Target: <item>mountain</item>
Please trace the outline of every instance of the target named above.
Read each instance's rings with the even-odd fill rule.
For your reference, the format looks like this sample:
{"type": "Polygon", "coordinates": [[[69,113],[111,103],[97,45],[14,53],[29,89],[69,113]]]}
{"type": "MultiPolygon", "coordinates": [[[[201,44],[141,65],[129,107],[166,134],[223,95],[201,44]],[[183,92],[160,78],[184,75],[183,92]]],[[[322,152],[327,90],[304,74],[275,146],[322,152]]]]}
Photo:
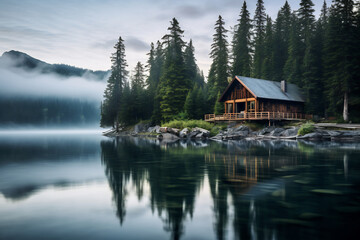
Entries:
{"type": "Polygon", "coordinates": [[[70,77],[74,76],[78,77],[85,76],[89,79],[99,81],[106,81],[107,77],[111,70],[105,71],[95,71],[87,69],[80,68],[63,64],[50,64],[40,60],[32,57],[25,53],[17,51],[11,50],[12,51],[4,52],[0,59],[0,66],[21,68],[28,71],[32,71],[37,70],[43,73],[51,73],[56,74],[63,77],[70,77]]]}

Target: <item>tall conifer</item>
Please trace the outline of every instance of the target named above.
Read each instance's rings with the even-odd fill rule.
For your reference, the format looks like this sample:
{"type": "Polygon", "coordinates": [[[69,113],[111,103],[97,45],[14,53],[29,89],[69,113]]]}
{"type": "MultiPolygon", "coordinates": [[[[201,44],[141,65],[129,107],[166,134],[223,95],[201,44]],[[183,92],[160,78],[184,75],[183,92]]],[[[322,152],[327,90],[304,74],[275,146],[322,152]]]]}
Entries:
{"type": "Polygon", "coordinates": [[[253,76],[257,78],[261,76],[262,70],[262,65],[264,57],[264,50],[265,52],[264,46],[265,30],[266,16],[264,4],[263,0],[258,0],[257,3],[254,18],[255,38],[254,43],[255,41],[254,51],[253,76]]]}
{"type": "Polygon", "coordinates": [[[181,39],[184,31],[180,29],[179,23],[174,17],[168,30],[171,32],[163,37],[164,42],[167,46],[165,50],[166,51],[163,74],[160,79],[158,96],[160,99],[160,107],[162,119],[166,121],[173,119],[178,113],[182,112],[187,94],[191,87],[191,83],[186,73],[183,54],[183,49],[185,45],[184,41],[181,39]]]}
{"type": "Polygon", "coordinates": [[[232,70],[232,76],[239,75],[246,76],[250,76],[251,72],[251,30],[252,26],[249,12],[247,8],[246,2],[244,1],[241,11],[240,15],[240,19],[238,19],[238,23],[235,27],[235,30],[232,43],[232,67],[231,72],[232,70]]]}
{"type": "Polygon", "coordinates": [[[111,57],[112,66],[111,67],[111,71],[112,71],[107,83],[107,86],[104,93],[104,100],[102,105],[101,126],[112,126],[118,128],[119,114],[121,107],[121,98],[124,84],[126,80],[128,75],[128,71],[126,70],[127,64],[125,57],[125,48],[123,39],[119,36],[118,42],[114,45],[115,51],[111,57]]]}
{"type": "Polygon", "coordinates": [[[213,42],[211,46],[211,51],[210,56],[212,59],[212,63],[210,69],[208,80],[210,91],[210,97],[214,102],[218,91],[224,91],[228,83],[227,79],[229,75],[228,58],[228,49],[227,34],[226,36],[227,31],[224,27],[225,23],[222,17],[220,15],[216,21],[215,28],[215,33],[213,36],[213,42]]]}

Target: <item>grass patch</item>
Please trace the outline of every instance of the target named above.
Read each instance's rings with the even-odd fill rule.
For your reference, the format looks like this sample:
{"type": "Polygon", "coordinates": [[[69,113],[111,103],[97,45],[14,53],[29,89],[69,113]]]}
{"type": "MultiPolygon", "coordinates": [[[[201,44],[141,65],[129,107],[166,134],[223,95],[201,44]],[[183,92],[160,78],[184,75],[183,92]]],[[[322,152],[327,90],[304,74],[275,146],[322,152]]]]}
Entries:
{"type": "Polygon", "coordinates": [[[308,123],[303,124],[298,131],[298,135],[301,135],[302,136],[309,133],[313,132],[315,128],[313,124],[308,122],[308,123]]]}
{"type": "Polygon", "coordinates": [[[199,127],[210,131],[213,127],[214,125],[210,123],[203,120],[172,120],[172,121],[162,124],[163,127],[167,127],[180,129],[181,130],[185,128],[187,128],[191,129],[197,127],[199,127]]]}
{"type": "Polygon", "coordinates": [[[210,135],[213,136],[214,136],[218,134],[220,130],[222,130],[226,129],[226,124],[215,124],[207,122],[203,120],[172,120],[172,121],[165,123],[162,124],[162,127],[166,127],[175,128],[182,130],[182,129],[187,128],[190,130],[196,127],[202,128],[207,130],[210,131],[210,135]]]}

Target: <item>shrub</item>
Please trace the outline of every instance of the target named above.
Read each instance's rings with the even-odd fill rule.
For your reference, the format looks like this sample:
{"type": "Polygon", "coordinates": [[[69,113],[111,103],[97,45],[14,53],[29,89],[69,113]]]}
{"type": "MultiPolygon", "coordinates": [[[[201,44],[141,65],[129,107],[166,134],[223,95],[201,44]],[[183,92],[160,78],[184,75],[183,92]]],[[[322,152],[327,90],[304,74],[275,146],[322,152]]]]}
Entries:
{"type": "Polygon", "coordinates": [[[306,123],[302,125],[298,131],[298,135],[304,135],[310,133],[314,131],[314,125],[310,123],[306,123]]]}
{"type": "Polygon", "coordinates": [[[211,131],[211,130],[213,127],[214,126],[210,123],[203,120],[172,120],[172,121],[162,124],[162,126],[167,127],[176,128],[182,130],[180,129],[187,128],[191,129],[197,127],[198,127],[211,131]]]}

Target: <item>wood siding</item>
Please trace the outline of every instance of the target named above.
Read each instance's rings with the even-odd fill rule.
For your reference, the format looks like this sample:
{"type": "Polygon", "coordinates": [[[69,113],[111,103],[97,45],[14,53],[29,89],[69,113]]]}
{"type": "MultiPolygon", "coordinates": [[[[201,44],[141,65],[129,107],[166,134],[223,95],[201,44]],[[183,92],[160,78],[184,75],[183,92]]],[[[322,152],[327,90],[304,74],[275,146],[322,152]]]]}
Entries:
{"type": "Polygon", "coordinates": [[[250,98],[254,98],[256,96],[254,96],[243,86],[237,81],[234,81],[232,85],[230,90],[227,95],[223,96],[225,97],[225,101],[231,100],[242,99],[250,98]]]}
{"type": "Polygon", "coordinates": [[[258,112],[279,112],[298,113],[302,113],[304,109],[304,103],[298,102],[285,101],[269,99],[260,99],[258,100],[259,108],[258,112]]]}

